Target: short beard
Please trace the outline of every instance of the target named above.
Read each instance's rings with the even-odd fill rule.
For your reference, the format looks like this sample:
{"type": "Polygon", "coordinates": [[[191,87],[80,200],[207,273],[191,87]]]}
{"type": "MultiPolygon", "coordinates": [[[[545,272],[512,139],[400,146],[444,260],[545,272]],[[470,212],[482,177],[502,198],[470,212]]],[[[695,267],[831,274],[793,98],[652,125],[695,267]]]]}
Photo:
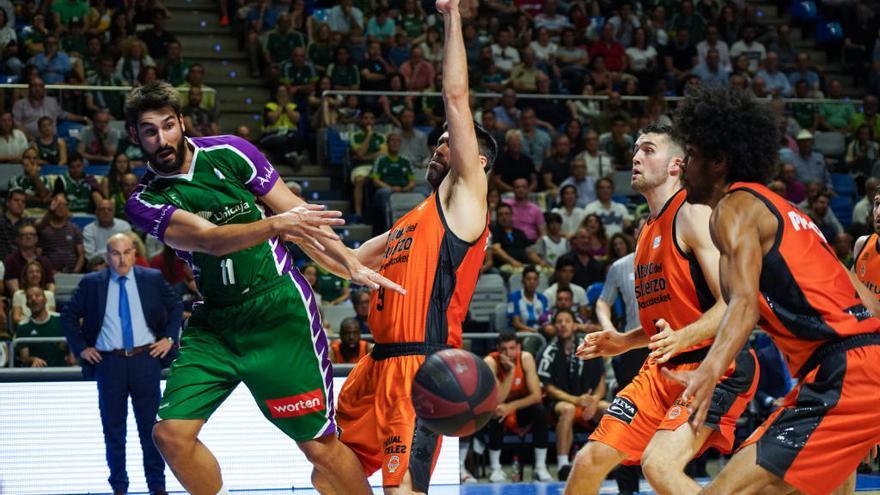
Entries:
{"type": "Polygon", "coordinates": [[[444,173],[440,173],[433,171],[435,170],[429,165],[426,171],[426,180],[432,187],[434,191],[438,190],[443,181],[448,174],[448,170],[444,173]]]}
{"type": "Polygon", "coordinates": [[[169,163],[165,164],[159,161],[157,155],[170,148],[170,145],[156,151],[153,155],[149,156],[149,161],[152,167],[162,174],[169,174],[179,171],[182,165],[185,156],[186,146],[186,138],[182,137],[175,151],[175,159],[169,163]]]}

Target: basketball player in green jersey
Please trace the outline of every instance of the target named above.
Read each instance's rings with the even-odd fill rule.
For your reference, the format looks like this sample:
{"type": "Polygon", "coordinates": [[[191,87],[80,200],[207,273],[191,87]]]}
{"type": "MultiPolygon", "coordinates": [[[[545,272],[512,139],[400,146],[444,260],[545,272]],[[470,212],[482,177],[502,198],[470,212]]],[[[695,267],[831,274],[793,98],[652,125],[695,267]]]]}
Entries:
{"type": "Polygon", "coordinates": [[[295,441],[318,472],[330,480],[337,493],[371,493],[356,456],[337,439],[328,341],[322,329],[316,299],[283,243],[286,239],[296,241],[313,259],[338,275],[374,289],[380,286],[403,293],[400,287],[362,265],[328,227],[342,223],[339,214],[305,203],[286,188],[273,167],[252,144],[233,135],[186,139],[178,92],[161,80],[135,89],[128,95],[125,106],[128,132],[143,150],[149,169],[125,206],[132,223],[173,248],[193,269],[205,301],[195,308],[182,335],[180,356],[171,367],[152,436],[180,483],[192,494],[225,493],[217,460],[197,437],[204,423],[241,381],[248,387],[265,417],[295,441]]]}

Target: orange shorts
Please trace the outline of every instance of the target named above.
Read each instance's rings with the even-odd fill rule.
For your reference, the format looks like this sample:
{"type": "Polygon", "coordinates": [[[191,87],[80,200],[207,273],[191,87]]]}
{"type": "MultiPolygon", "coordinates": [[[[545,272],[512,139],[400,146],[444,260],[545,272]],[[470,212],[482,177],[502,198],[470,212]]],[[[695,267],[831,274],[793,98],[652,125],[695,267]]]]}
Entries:
{"type": "MultiPolygon", "coordinates": [[[[657,430],[676,430],[689,420],[689,410],[680,397],[684,390],[684,386],[663,376],[660,367],[649,359],[632,382],[617,394],[590,439],[610,446],[626,454],[624,464],[638,464],[645,449],[657,430]]],[[[758,382],[758,368],[757,359],[753,351],[747,348],[741,351],[716,386],[705,425],[715,430],[700,450],[700,454],[712,446],[724,453],[732,451],[736,421],[754,396],[758,382]]],[[[695,359],[691,362],[664,366],[671,370],[693,370],[699,366],[701,359],[695,359]]]]}
{"type": "Polygon", "coordinates": [[[440,451],[441,437],[421,425],[417,427],[417,420],[411,398],[411,385],[417,371],[425,359],[425,355],[407,355],[378,360],[368,355],[360,359],[346,380],[339,395],[336,419],[341,432],[340,439],[355,452],[368,477],[381,468],[383,477],[383,486],[390,487],[399,486],[406,472],[411,471],[413,487],[418,491],[427,492],[431,474],[440,451]]]}
{"type": "Polygon", "coordinates": [[[757,443],[757,463],[803,493],[814,495],[830,493],[843,483],[856,469],[870,447],[880,442],[880,423],[877,419],[877,399],[880,388],[880,374],[877,370],[877,364],[880,360],[880,346],[874,345],[836,352],[825,357],[786,397],[783,406],[772,414],[749,438],[743,445],[757,443]]]}

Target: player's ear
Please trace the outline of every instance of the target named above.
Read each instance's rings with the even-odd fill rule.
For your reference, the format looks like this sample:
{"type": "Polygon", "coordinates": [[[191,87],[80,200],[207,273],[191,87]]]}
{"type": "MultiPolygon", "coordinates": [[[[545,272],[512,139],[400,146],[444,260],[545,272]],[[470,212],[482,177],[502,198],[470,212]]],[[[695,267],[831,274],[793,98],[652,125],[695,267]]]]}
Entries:
{"type": "Polygon", "coordinates": [[[185,122],[183,116],[179,114],[177,116],[179,124],[181,128],[181,132],[184,136],[186,133],[185,122]]]}
{"type": "Polygon", "coordinates": [[[670,161],[668,165],[668,172],[672,175],[681,175],[682,169],[684,162],[684,156],[677,155],[673,157],[670,161]]]}
{"type": "Polygon", "coordinates": [[[480,164],[482,168],[485,172],[489,172],[488,165],[488,159],[484,156],[479,154],[479,158],[480,164]]]}
{"type": "Polygon", "coordinates": [[[131,140],[139,145],[140,145],[139,137],[136,130],[136,127],[130,124],[126,124],[126,129],[128,133],[131,140]]]}

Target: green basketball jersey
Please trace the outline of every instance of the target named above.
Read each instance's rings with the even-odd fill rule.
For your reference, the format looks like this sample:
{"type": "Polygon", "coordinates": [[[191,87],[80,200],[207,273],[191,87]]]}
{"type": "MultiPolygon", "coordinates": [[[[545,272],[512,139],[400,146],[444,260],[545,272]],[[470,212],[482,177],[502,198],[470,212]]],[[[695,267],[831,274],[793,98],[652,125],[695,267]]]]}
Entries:
{"type": "MultiPolygon", "coordinates": [[[[216,225],[253,223],[264,217],[263,208],[257,204],[257,198],[268,193],[278,178],[277,172],[251,143],[235,136],[215,136],[189,139],[195,149],[191,165],[187,174],[160,176],[151,171],[146,174],[126,205],[128,215],[133,225],[162,240],[172,214],[179,209],[198,215],[216,225]]],[[[293,273],[295,278],[301,277],[292,266],[292,258],[279,238],[273,238],[250,248],[218,257],[203,253],[178,251],[178,255],[192,266],[200,289],[207,303],[223,305],[240,302],[242,296],[253,290],[293,273]]]]}

